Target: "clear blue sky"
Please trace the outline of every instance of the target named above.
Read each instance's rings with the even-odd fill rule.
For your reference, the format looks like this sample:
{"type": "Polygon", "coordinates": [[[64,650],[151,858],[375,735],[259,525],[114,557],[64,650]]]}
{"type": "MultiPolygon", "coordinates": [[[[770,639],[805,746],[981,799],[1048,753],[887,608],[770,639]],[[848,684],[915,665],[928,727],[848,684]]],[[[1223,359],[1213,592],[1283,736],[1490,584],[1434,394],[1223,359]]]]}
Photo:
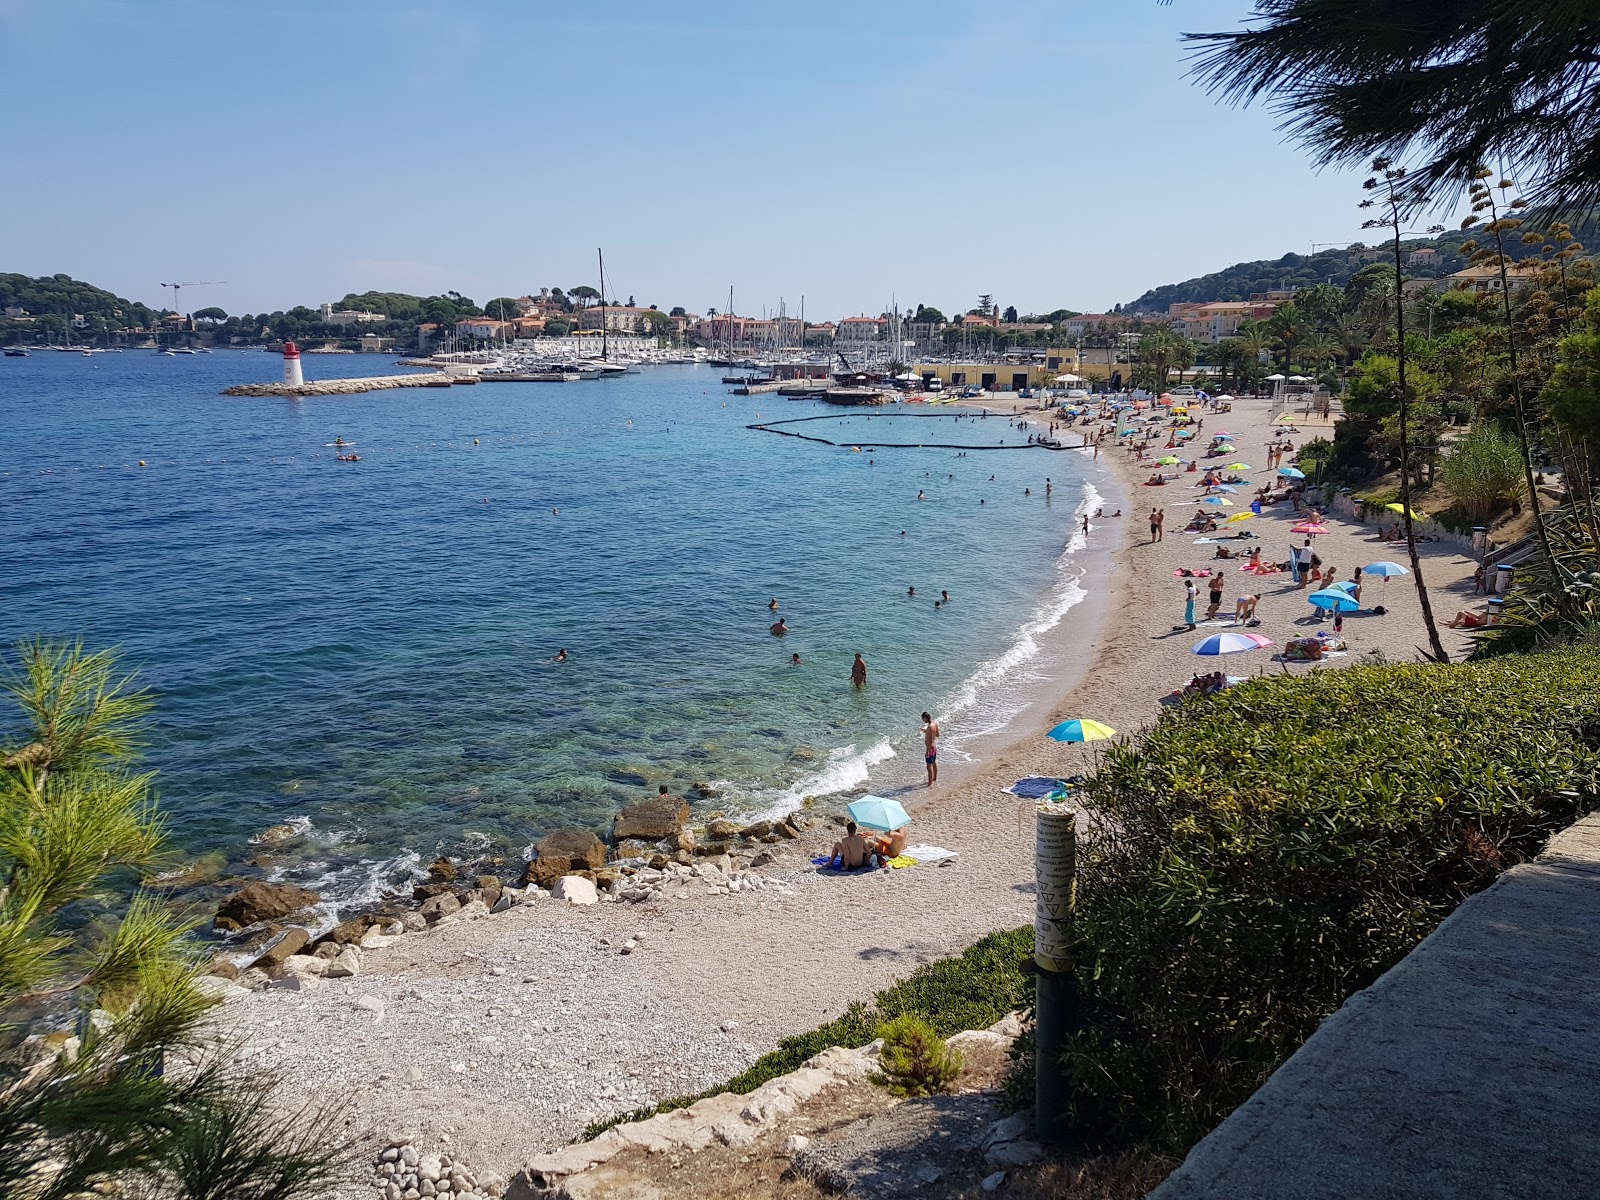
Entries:
{"type": "Polygon", "coordinates": [[[1361,239],[1359,174],[1317,173],[1264,111],[1223,108],[1186,79],[1179,31],[1236,27],[1248,0],[953,1],[949,0],[705,0],[701,4],[400,0],[0,0],[0,77],[6,81],[8,184],[0,190],[1,270],[69,274],[156,304],[163,280],[228,280],[228,285],[185,293],[185,309],[214,303],[234,313],[317,303],[369,288],[427,293],[453,288],[478,299],[593,281],[595,246],[604,246],[615,291],[644,303],[722,308],[731,284],[741,313],[786,301],[818,319],[923,302],[962,311],[985,292],[1022,310],[1101,309],[1155,286],[1249,259],[1361,239]]]}

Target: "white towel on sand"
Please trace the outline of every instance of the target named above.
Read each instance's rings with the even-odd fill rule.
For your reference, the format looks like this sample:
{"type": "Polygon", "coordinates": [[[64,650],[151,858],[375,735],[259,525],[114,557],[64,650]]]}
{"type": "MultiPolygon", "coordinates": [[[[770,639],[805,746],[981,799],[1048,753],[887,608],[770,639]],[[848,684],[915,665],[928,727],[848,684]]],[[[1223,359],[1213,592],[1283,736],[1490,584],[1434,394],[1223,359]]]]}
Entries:
{"type": "Polygon", "coordinates": [[[927,844],[909,845],[904,850],[902,855],[916,859],[919,864],[951,865],[958,857],[958,852],[927,844]]]}

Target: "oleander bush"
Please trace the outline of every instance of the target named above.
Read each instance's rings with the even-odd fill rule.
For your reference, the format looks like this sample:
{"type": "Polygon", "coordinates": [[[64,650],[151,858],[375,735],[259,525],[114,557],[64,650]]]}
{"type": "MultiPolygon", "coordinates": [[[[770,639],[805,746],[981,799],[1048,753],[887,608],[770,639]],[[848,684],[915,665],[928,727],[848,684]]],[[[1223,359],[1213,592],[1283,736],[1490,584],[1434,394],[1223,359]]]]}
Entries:
{"type": "Polygon", "coordinates": [[[874,1081],[883,1083],[892,1095],[903,1097],[931,1095],[947,1091],[959,1076],[963,1063],[961,1053],[951,1050],[928,1022],[914,1015],[904,1014],[877,1027],[876,1034],[883,1042],[880,1058],[881,1073],[874,1081]]]}
{"type": "Polygon", "coordinates": [[[1591,806],[1600,774],[1600,650],[1578,648],[1460,665],[1380,665],[1262,678],[1164,713],[1149,735],[1112,748],[1083,793],[1092,835],[1081,840],[1078,908],[1080,1023],[1063,1063],[1075,1090],[1073,1132],[1087,1144],[1185,1149],[1248,1096],[1340,1003],[1394,965],[1464,899],[1485,886],[1503,869],[1536,853],[1548,836],[1591,806]]]}
{"type": "Polygon", "coordinates": [[[1032,955],[1032,927],[1028,926],[985,936],[958,956],[921,965],[906,978],[878,993],[872,1005],[853,1004],[839,1017],[808,1032],[783,1039],[776,1050],[761,1057],[749,1069],[724,1084],[698,1094],[674,1098],[654,1106],[591,1123],[579,1140],[591,1139],[611,1126],[686,1107],[698,1100],[725,1092],[745,1094],[773,1078],[792,1072],[816,1054],[832,1046],[859,1048],[875,1040],[879,1026],[903,1016],[920,1018],[941,1038],[969,1029],[985,1028],[1031,1002],[1031,980],[1022,973],[1022,965],[1032,955]]]}

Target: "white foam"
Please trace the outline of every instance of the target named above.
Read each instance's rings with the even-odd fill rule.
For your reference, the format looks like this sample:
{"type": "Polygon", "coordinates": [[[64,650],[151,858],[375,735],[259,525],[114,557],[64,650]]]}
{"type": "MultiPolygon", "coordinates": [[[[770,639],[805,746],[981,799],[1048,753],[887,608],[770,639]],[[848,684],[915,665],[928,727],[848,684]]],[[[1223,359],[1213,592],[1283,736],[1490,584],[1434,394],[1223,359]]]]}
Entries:
{"type": "Polygon", "coordinates": [[[1103,505],[1103,497],[1089,482],[1083,484],[1082,499],[1073,514],[1073,530],[1056,565],[1056,580],[1002,653],[982,663],[940,703],[938,717],[941,723],[958,723],[959,728],[945,731],[946,741],[979,737],[998,732],[1025,707],[1025,700],[1017,691],[1002,687],[1039,655],[1038,639],[1056,627],[1070,610],[1082,602],[1089,593],[1079,584],[1084,572],[1073,556],[1087,546],[1088,540],[1081,527],[1082,517],[1103,505]]]}
{"type": "Polygon", "coordinates": [[[896,756],[896,751],[886,737],[859,753],[853,744],[838,748],[830,752],[826,761],[819,769],[779,792],[759,793],[749,798],[752,808],[751,819],[771,819],[792,812],[802,805],[806,797],[831,795],[857,787],[866,782],[873,767],[896,756]]]}

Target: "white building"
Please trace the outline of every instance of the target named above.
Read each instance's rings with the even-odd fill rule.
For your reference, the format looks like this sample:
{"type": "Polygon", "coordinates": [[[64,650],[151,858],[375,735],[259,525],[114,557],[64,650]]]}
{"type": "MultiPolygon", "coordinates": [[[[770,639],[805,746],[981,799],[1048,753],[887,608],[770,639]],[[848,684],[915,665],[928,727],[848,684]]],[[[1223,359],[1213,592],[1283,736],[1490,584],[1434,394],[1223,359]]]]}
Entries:
{"type": "Polygon", "coordinates": [[[838,324],[835,337],[838,342],[857,342],[876,341],[882,338],[885,323],[882,319],[859,316],[843,318],[838,324]]]}
{"type": "Polygon", "coordinates": [[[388,319],[384,314],[352,310],[334,310],[331,304],[323,303],[320,307],[320,318],[323,323],[344,326],[362,323],[373,323],[382,322],[388,319]]]}

